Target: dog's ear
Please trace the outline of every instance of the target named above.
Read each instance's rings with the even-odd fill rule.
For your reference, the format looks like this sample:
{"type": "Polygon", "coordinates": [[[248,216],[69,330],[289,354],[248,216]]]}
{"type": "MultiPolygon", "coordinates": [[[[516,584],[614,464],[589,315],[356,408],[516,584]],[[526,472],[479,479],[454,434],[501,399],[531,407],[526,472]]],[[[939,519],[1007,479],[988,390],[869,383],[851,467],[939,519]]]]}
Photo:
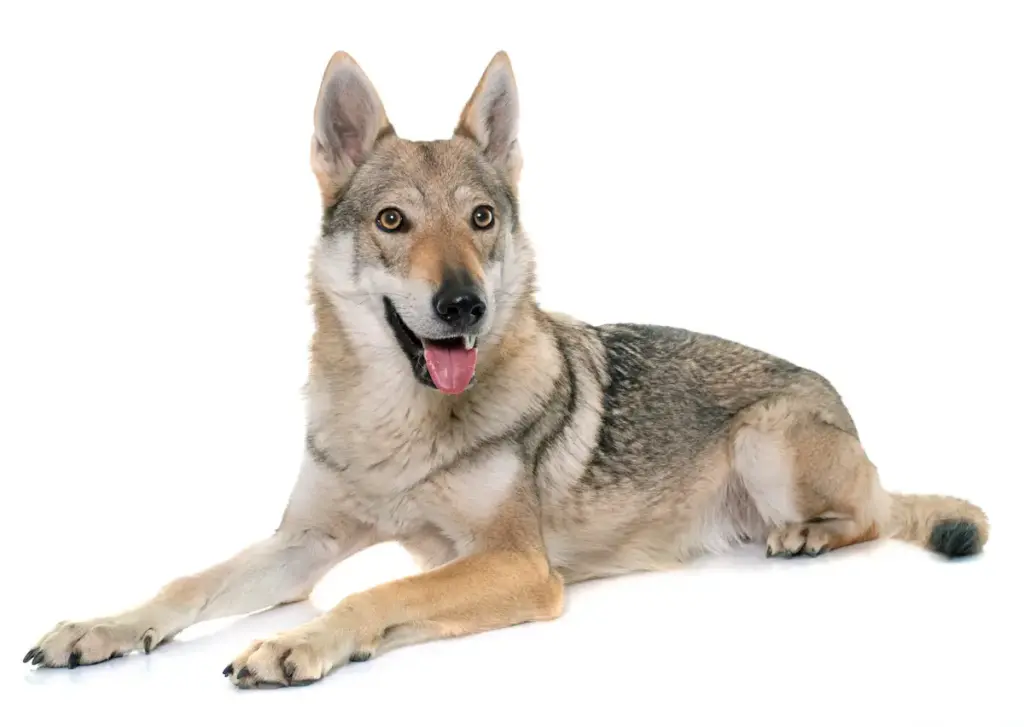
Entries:
{"type": "Polygon", "coordinates": [[[461,115],[455,134],[469,138],[479,145],[487,159],[506,175],[513,185],[517,184],[521,165],[521,156],[517,139],[519,110],[517,88],[509,56],[501,50],[491,60],[461,115]]]}
{"type": "Polygon", "coordinates": [[[379,138],[394,133],[379,97],[368,78],[352,57],[343,52],[337,52],[332,57],[324,73],[314,113],[314,129],[311,152],[311,163],[319,184],[325,207],[333,204],[347,184],[355,170],[367,159],[379,138]]]}

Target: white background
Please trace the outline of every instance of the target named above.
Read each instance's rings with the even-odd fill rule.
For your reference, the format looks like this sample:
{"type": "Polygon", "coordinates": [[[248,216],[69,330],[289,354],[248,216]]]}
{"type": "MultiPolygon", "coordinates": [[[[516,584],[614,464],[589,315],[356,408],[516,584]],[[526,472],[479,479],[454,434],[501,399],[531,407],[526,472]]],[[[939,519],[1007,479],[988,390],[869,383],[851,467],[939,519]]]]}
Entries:
{"type": "Polygon", "coordinates": [[[936,2],[626,4],[601,11],[587,5],[353,3],[337,0],[321,5],[278,3],[275,11],[223,4],[11,4],[0,19],[0,205],[0,479],[4,495],[0,723],[25,712],[29,723],[279,724],[307,719],[329,724],[551,724],[555,723],[991,725],[1024,723],[1019,697],[1022,634],[1020,278],[1019,248],[1024,239],[1024,20],[1020,3],[936,2]],[[683,326],[743,341],[824,373],[841,389],[889,489],[965,496],[987,509],[994,529],[986,555],[953,565],[903,543],[871,544],[815,560],[766,561],[758,546],[669,574],[628,577],[573,588],[561,621],[405,649],[340,671],[310,689],[237,692],[218,673],[250,640],[299,623],[347,593],[412,571],[405,554],[387,545],[364,553],[333,571],[309,604],[194,629],[155,654],[74,671],[31,671],[18,659],[57,620],[96,616],[137,603],[171,578],[213,563],[275,528],[295,474],[303,438],[302,397],[311,323],[304,293],[308,251],[318,229],[319,198],[307,161],[313,106],[323,67],[334,50],[349,50],[372,78],[400,135],[416,139],[447,137],[487,61],[501,47],[510,53],[521,91],[522,217],[538,249],[542,304],[595,322],[640,321],[683,326]]]}

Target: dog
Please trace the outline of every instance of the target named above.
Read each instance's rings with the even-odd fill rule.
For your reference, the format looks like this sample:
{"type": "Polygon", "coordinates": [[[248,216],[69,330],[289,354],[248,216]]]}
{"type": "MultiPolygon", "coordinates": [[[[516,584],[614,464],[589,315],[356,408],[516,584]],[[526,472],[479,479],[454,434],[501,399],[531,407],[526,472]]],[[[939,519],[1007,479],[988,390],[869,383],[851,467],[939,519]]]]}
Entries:
{"type": "Polygon", "coordinates": [[[540,309],[536,303],[534,254],[519,218],[517,190],[521,166],[516,80],[507,54],[496,53],[467,102],[450,139],[417,143],[398,137],[371,82],[351,56],[339,51],[325,69],[314,111],[311,162],[322,199],[321,234],[311,254],[309,289],[315,328],[311,344],[305,448],[294,486],[277,531],[226,561],[169,583],[147,602],[114,616],[55,626],[23,658],[36,666],[76,668],[139,650],[147,653],[194,623],[303,600],[331,567],[360,550],[385,540],[403,544],[424,571],[356,594],[304,625],[252,644],[223,670],[237,687],[310,685],[344,664],[375,658],[398,647],[559,617],[567,584],[632,572],[665,570],[742,543],[764,543],[768,557],[810,556],[873,539],[902,538],[954,559],[979,553],[988,539],[989,523],[979,507],[952,497],[897,494],[884,490],[841,397],[824,377],[779,358],[714,336],[669,327],[633,324],[595,326],[540,309]]]}

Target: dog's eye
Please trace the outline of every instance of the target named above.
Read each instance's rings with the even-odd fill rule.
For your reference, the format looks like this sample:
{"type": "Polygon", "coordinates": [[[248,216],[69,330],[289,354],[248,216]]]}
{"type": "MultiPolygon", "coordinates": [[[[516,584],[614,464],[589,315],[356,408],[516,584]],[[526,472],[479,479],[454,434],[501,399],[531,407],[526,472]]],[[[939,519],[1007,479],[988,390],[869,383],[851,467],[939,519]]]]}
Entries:
{"type": "Polygon", "coordinates": [[[485,205],[480,205],[473,210],[472,220],[474,227],[480,230],[485,230],[492,227],[495,219],[494,215],[494,211],[492,207],[485,205]]]}
{"type": "Polygon", "coordinates": [[[386,208],[379,213],[376,220],[376,224],[382,231],[391,233],[399,231],[403,228],[405,221],[401,212],[395,208],[386,208]]]}

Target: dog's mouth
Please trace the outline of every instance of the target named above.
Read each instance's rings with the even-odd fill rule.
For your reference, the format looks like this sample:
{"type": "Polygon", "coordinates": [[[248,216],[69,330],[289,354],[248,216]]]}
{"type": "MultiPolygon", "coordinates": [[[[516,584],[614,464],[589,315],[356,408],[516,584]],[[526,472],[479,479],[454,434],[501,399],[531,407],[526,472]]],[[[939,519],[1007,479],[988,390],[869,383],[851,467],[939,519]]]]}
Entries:
{"type": "Polygon", "coordinates": [[[427,339],[417,336],[402,320],[391,300],[385,296],[383,300],[387,320],[400,346],[409,360],[418,382],[447,394],[456,395],[470,388],[474,382],[477,359],[477,337],[460,335],[442,339],[427,339]]]}

